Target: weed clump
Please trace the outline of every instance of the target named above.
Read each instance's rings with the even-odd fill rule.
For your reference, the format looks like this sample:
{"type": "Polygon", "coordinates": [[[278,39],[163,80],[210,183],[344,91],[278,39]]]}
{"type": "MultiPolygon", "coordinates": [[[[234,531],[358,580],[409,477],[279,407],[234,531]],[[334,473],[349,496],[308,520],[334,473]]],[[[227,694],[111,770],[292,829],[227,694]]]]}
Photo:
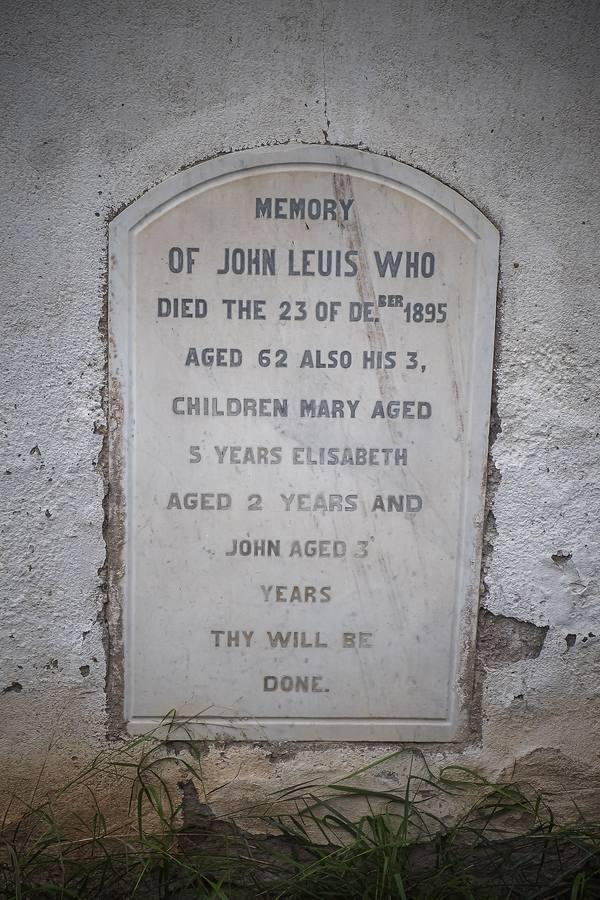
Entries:
{"type": "Polygon", "coordinates": [[[401,788],[379,790],[364,783],[389,756],[332,784],[307,783],[275,794],[268,811],[246,809],[222,818],[213,813],[210,793],[205,793],[200,756],[190,743],[189,754],[174,756],[167,741],[151,733],[100,755],[52,796],[9,807],[0,826],[0,899],[51,898],[113,900],[128,898],[237,900],[241,898],[312,900],[538,900],[593,900],[600,897],[600,823],[589,823],[575,810],[575,822],[559,823],[544,798],[526,786],[513,783],[492,783],[465,768],[449,766],[434,774],[415,753],[415,763],[401,788]],[[118,792],[128,791],[127,814],[115,823],[103,811],[97,797],[105,794],[108,783],[118,792]],[[449,817],[437,814],[441,800],[458,811],[449,817]],[[83,795],[89,797],[89,815],[79,812],[83,795]]]}

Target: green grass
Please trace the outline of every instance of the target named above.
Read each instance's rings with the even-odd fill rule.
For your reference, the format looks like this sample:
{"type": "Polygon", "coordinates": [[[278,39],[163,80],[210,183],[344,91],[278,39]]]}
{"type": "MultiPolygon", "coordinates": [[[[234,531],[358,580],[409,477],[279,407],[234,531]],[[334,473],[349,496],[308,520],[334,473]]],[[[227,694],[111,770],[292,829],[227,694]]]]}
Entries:
{"type": "Polygon", "coordinates": [[[577,900],[600,898],[600,823],[585,821],[574,806],[571,821],[558,823],[546,800],[526,786],[513,783],[494,784],[464,768],[454,766],[432,773],[418,753],[402,787],[384,790],[371,787],[389,756],[332,784],[302,784],[273,796],[268,811],[245,809],[227,817],[214,816],[209,804],[214,797],[205,793],[200,756],[185,759],[170,752],[167,744],[150,734],[101,754],[59,790],[37,802],[40,785],[29,802],[14,799],[0,823],[0,897],[12,900],[35,898],[155,898],[176,898],[328,900],[476,900],[558,898],[577,900]],[[102,809],[97,798],[126,794],[129,800],[121,816],[102,809]],[[436,813],[441,803],[453,812],[443,819],[436,813]]]}

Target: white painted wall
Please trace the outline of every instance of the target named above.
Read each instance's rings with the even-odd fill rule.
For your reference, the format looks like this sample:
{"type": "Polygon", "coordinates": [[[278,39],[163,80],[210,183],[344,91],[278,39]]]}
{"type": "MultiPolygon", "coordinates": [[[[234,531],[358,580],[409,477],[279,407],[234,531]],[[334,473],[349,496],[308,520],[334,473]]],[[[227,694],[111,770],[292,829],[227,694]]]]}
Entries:
{"type": "MultiPolygon", "coordinates": [[[[0,638],[0,764],[4,789],[24,791],[46,760],[45,784],[53,785],[106,743],[103,498],[101,454],[104,428],[105,349],[99,323],[103,315],[108,221],[114,212],[181,167],[232,149],[293,141],[354,145],[416,165],[454,188],[482,209],[501,229],[501,292],[497,356],[497,408],[501,429],[493,446],[488,527],[483,605],[494,614],[548,627],[547,634],[489,615],[479,665],[481,708],[469,745],[429,755],[499,773],[512,768],[554,784],[565,782],[586,800],[598,774],[600,639],[598,342],[598,26],[600,17],[593,2],[460,2],[392,0],[228,0],[177,4],[169,0],[42,3],[12,0],[4,9],[1,134],[3,191],[2,288],[2,627],[0,638]]],[[[242,769],[230,792],[239,799],[315,773],[343,773],[381,754],[386,748],[353,746],[284,748],[255,745],[213,749],[205,759],[209,778],[223,782],[242,769]]]]}

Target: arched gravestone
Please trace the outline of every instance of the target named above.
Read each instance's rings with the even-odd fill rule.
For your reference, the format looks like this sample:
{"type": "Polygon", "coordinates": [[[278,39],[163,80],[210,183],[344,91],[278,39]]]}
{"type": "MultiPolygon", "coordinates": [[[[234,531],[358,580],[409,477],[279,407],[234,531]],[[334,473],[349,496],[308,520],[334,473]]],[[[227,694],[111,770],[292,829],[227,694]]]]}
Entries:
{"type": "Polygon", "coordinates": [[[444,741],[460,739],[468,714],[470,657],[476,621],[491,385],[498,250],[498,232],[478,210],[449,188],[411,167],[367,153],[335,147],[292,146],[235,153],[190,168],[155,187],[114,219],[110,232],[110,455],[112,542],[111,603],[123,605],[125,720],[133,733],[150,729],[172,708],[188,724],[178,737],[308,740],[444,741]]]}

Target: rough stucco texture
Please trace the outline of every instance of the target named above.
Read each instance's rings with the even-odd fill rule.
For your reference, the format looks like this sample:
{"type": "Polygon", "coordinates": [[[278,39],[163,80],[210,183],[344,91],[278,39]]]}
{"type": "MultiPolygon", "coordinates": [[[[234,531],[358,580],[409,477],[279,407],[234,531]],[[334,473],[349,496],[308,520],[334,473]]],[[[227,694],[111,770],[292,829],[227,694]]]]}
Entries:
{"type": "MultiPolygon", "coordinates": [[[[294,0],[231,0],[175,4],[171,0],[41,3],[11,0],[3,8],[1,129],[3,194],[2,285],[2,632],[0,638],[0,761],[4,789],[24,791],[46,761],[45,783],[52,785],[106,743],[102,441],[104,428],[105,347],[99,325],[103,312],[108,217],[181,166],[230,149],[289,141],[347,143],[392,156],[431,173],[478,205],[501,229],[501,295],[496,364],[498,434],[492,448],[482,621],[473,739],[465,747],[428,750],[432,758],[477,766],[492,774],[516,770],[556,785],[586,771],[576,786],[584,799],[597,785],[600,718],[599,432],[598,176],[598,10],[593,2],[494,2],[294,0]]],[[[245,796],[318,773],[344,773],[382,754],[382,747],[279,747],[243,746],[210,749],[206,765],[217,782],[239,775],[229,790],[245,796]]]]}

